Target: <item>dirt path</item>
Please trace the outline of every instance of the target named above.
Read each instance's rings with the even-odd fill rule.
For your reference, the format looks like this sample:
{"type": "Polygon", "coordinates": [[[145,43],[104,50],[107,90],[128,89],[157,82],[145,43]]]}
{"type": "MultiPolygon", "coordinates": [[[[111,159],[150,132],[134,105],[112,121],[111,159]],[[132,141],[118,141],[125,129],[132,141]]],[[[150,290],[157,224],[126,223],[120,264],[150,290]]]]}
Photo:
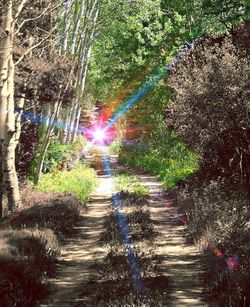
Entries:
{"type": "Polygon", "coordinates": [[[100,235],[103,230],[103,219],[107,213],[110,205],[111,197],[111,187],[112,189],[111,179],[106,176],[99,177],[100,185],[96,190],[91,202],[89,203],[87,212],[81,212],[79,222],[75,227],[77,231],[77,235],[69,240],[62,250],[61,255],[59,259],[60,263],[58,269],[58,274],[57,279],[49,280],[52,285],[52,293],[47,302],[39,305],[42,307],[44,306],[55,307],[66,307],[73,306],[81,301],[88,306],[88,301],[80,300],[78,298],[82,290],[82,283],[98,274],[95,268],[95,264],[99,262],[106,254],[106,250],[99,244],[100,235]]]}
{"type": "Polygon", "coordinates": [[[170,299],[170,306],[176,307],[183,306],[188,306],[192,307],[197,306],[206,306],[201,300],[202,290],[198,276],[202,269],[199,261],[200,259],[199,253],[195,246],[187,244],[187,234],[185,226],[181,224],[181,223],[172,204],[171,195],[167,195],[162,186],[157,180],[155,176],[141,175],[137,174],[145,185],[149,187],[150,217],[153,220],[155,231],[159,232],[155,242],[157,247],[156,254],[164,256],[163,267],[163,271],[169,276],[171,288],[170,299]]]}
{"type": "MultiPolygon", "coordinates": [[[[69,240],[67,245],[63,248],[60,258],[59,273],[57,279],[51,280],[52,286],[52,293],[47,303],[40,304],[40,307],[62,307],[75,306],[81,302],[81,306],[93,306],[89,297],[79,299],[82,289],[87,280],[98,280],[98,273],[96,269],[96,265],[101,262],[107,252],[104,247],[100,245],[100,236],[103,230],[103,225],[104,217],[108,214],[111,202],[112,186],[112,178],[105,176],[99,176],[100,184],[88,206],[88,212],[81,212],[81,217],[76,227],[78,231],[77,235],[69,240]]],[[[156,238],[156,254],[163,256],[162,270],[165,275],[169,276],[171,289],[169,306],[174,307],[188,306],[192,307],[199,306],[205,306],[201,300],[201,289],[198,276],[201,270],[198,251],[194,246],[186,244],[186,235],[185,226],[181,225],[171,201],[171,196],[165,193],[161,184],[157,181],[156,177],[143,174],[139,174],[133,170],[129,170],[134,174],[138,175],[144,184],[149,187],[150,216],[153,221],[155,230],[159,234],[156,238]]]]}

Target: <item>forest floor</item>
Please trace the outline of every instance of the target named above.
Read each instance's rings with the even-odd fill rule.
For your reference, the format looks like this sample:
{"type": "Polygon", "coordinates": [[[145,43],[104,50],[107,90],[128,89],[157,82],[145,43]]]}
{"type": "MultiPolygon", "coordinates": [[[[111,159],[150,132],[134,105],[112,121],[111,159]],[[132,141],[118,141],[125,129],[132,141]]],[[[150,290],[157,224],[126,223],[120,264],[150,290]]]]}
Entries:
{"type": "MultiPolygon", "coordinates": [[[[105,217],[110,211],[112,191],[112,180],[109,176],[101,175],[98,176],[100,183],[93,196],[91,201],[88,205],[88,210],[81,212],[79,221],[75,227],[77,231],[76,235],[68,240],[62,249],[61,255],[59,259],[57,277],[50,280],[51,288],[51,294],[47,301],[40,304],[41,307],[50,306],[60,307],[73,306],[93,306],[93,299],[91,295],[87,296],[81,295],[84,287],[88,285],[85,281],[99,280],[98,265],[103,262],[107,252],[107,248],[100,240],[101,235],[104,230],[103,226],[105,217]]],[[[141,180],[149,189],[149,206],[150,216],[157,234],[154,244],[155,248],[154,252],[162,257],[161,270],[168,277],[170,286],[169,289],[167,306],[205,306],[201,299],[202,295],[202,290],[199,276],[202,271],[199,253],[195,246],[188,244],[186,228],[180,219],[173,205],[173,201],[171,193],[167,193],[155,176],[148,175],[126,167],[126,171],[138,176],[141,180]]],[[[119,171],[123,170],[123,167],[118,166],[119,171]]],[[[141,306],[147,306],[146,303],[141,306]]],[[[116,164],[112,165],[117,168],[116,164]]]]}

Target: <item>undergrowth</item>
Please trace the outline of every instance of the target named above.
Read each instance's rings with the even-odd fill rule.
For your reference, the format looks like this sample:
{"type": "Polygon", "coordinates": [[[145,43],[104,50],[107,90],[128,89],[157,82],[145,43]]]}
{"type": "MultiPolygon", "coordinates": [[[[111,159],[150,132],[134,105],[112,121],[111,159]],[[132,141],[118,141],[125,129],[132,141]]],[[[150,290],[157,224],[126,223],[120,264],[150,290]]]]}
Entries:
{"type": "Polygon", "coordinates": [[[91,194],[96,186],[97,182],[94,170],[80,163],[74,165],[74,167],[69,171],[57,171],[50,173],[42,174],[41,179],[37,186],[34,187],[38,190],[46,191],[63,192],[72,192],[76,196],[82,201],[86,202],[90,200],[91,194]]]}
{"type": "Polygon", "coordinates": [[[151,136],[148,136],[147,142],[142,140],[140,143],[123,144],[122,149],[119,155],[119,162],[134,167],[138,167],[154,175],[157,175],[167,189],[175,186],[177,182],[184,179],[197,170],[198,166],[198,158],[196,154],[185,146],[174,133],[170,131],[165,127],[159,126],[152,134],[151,136]]]}
{"type": "Polygon", "coordinates": [[[148,195],[149,191],[149,189],[141,183],[140,179],[138,176],[129,174],[130,173],[123,173],[117,174],[115,177],[115,189],[117,192],[120,191],[131,193],[132,193],[137,196],[142,197],[148,195]]]}
{"type": "Polygon", "coordinates": [[[2,224],[2,228],[11,227],[17,229],[33,228],[38,229],[51,229],[62,240],[64,236],[70,235],[74,230],[74,225],[78,219],[79,215],[80,209],[85,208],[82,202],[77,199],[71,194],[64,194],[66,195],[55,196],[55,198],[46,201],[16,213],[2,224]]]}
{"type": "MultiPolygon", "coordinates": [[[[79,135],[74,142],[65,145],[60,143],[57,139],[52,140],[47,151],[43,165],[42,173],[49,173],[54,172],[60,170],[66,170],[64,169],[70,170],[74,162],[80,157],[82,153],[82,149],[85,147],[87,142],[86,139],[79,135]]],[[[33,162],[29,171],[29,177],[32,181],[35,174],[39,159],[40,151],[38,147],[36,156],[33,162]]]]}
{"type": "Polygon", "coordinates": [[[50,229],[44,230],[24,229],[26,230],[13,230],[8,230],[0,231],[0,242],[1,246],[0,257],[0,305],[6,307],[17,306],[21,307],[36,306],[36,301],[43,298],[48,292],[47,288],[43,281],[46,276],[52,276],[55,272],[55,262],[59,252],[59,245],[56,237],[50,229]]]}
{"type": "Polygon", "coordinates": [[[0,229],[0,305],[8,307],[16,306],[21,307],[28,307],[37,306],[37,302],[45,298],[48,294],[47,277],[55,277],[57,257],[60,252],[60,244],[64,243],[64,239],[75,232],[74,226],[79,217],[79,213],[80,209],[85,209],[85,205],[72,194],[64,194],[34,190],[29,184],[21,192],[23,206],[11,216],[2,221],[0,229]]]}
{"type": "Polygon", "coordinates": [[[180,211],[184,213],[188,229],[193,238],[203,252],[204,270],[203,278],[204,282],[204,296],[210,306],[229,306],[234,307],[249,306],[250,302],[250,287],[249,271],[250,269],[250,255],[249,242],[250,238],[249,225],[249,201],[246,196],[242,193],[237,192],[237,187],[231,187],[226,185],[224,181],[218,179],[199,186],[197,185],[190,187],[190,183],[186,187],[182,187],[178,194],[178,204],[180,211]]]}

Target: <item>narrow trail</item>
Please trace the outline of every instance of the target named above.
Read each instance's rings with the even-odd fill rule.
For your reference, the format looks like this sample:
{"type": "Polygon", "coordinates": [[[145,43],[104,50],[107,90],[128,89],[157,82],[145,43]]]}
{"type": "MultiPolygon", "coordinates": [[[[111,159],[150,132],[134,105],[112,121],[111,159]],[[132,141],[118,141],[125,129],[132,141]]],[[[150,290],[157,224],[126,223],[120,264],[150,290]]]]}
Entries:
{"type": "Polygon", "coordinates": [[[161,183],[157,179],[155,176],[146,175],[135,173],[149,189],[150,216],[154,224],[155,231],[157,232],[156,242],[156,254],[163,256],[162,270],[169,276],[171,289],[170,295],[169,306],[174,307],[189,306],[193,307],[198,306],[207,306],[201,301],[202,289],[200,285],[199,274],[203,271],[200,262],[200,255],[198,249],[193,245],[189,245],[187,242],[187,233],[185,225],[181,225],[176,213],[175,209],[172,204],[173,200],[170,194],[166,194],[161,183]]]}
{"type": "Polygon", "coordinates": [[[111,200],[111,179],[105,176],[99,176],[100,184],[96,190],[88,207],[87,212],[81,212],[79,221],[75,227],[77,234],[69,240],[65,246],[63,246],[59,260],[58,274],[56,279],[50,280],[52,292],[47,302],[40,304],[41,307],[45,306],[54,307],[66,307],[73,306],[81,302],[87,306],[91,306],[83,299],[78,299],[82,290],[83,282],[96,276],[98,273],[95,268],[95,264],[101,261],[106,254],[106,250],[99,244],[100,235],[103,230],[103,220],[107,213],[111,200]]]}
{"type": "MultiPolygon", "coordinates": [[[[85,283],[89,280],[99,280],[98,272],[96,268],[98,264],[102,262],[107,252],[104,247],[100,243],[100,237],[103,230],[103,222],[110,209],[112,190],[112,179],[107,176],[99,176],[100,184],[96,190],[86,212],[81,212],[80,219],[76,226],[77,234],[69,240],[63,248],[59,261],[58,274],[56,279],[50,280],[52,287],[52,292],[46,303],[40,304],[40,307],[66,307],[79,305],[84,306],[94,306],[91,302],[91,297],[81,297],[80,295],[85,283]]],[[[139,176],[144,185],[149,186],[149,205],[150,215],[157,233],[155,244],[156,247],[155,254],[163,256],[161,271],[169,277],[170,284],[169,303],[167,306],[174,307],[191,306],[189,307],[202,306],[206,306],[201,300],[202,288],[201,288],[198,276],[202,269],[200,263],[200,258],[198,250],[193,245],[188,245],[186,239],[187,235],[185,226],[181,224],[172,205],[171,195],[167,194],[155,176],[146,175],[132,169],[126,168],[127,171],[135,175],[139,176]]],[[[114,167],[120,170],[125,169],[115,164],[114,167]]]]}

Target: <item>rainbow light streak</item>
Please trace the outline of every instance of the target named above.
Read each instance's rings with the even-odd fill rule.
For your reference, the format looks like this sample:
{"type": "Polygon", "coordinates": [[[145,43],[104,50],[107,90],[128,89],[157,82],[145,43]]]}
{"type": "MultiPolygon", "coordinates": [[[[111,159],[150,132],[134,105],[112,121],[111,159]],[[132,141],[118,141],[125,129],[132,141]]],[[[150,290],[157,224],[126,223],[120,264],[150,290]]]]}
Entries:
{"type": "MultiPolygon", "coordinates": [[[[145,297],[145,289],[143,285],[139,267],[137,261],[135,252],[133,248],[133,244],[127,223],[125,217],[121,211],[121,201],[118,193],[115,192],[114,187],[112,187],[113,192],[112,195],[112,201],[114,210],[118,223],[121,237],[127,253],[127,256],[130,267],[134,281],[138,297],[145,297]]],[[[103,167],[105,172],[108,177],[112,177],[112,170],[110,166],[110,162],[107,156],[107,153],[104,147],[102,151],[103,157],[102,155],[103,167]]]]}
{"type": "Polygon", "coordinates": [[[159,80],[160,80],[167,76],[168,72],[172,71],[171,70],[174,66],[191,47],[197,42],[203,39],[201,38],[197,39],[195,39],[188,43],[184,45],[184,46],[170,61],[166,66],[159,68],[155,74],[156,75],[151,75],[150,79],[139,88],[132,96],[127,102],[122,109],[117,112],[114,116],[110,118],[108,122],[106,127],[109,128],[125,114],[134,104],[148,93],[149,93],[159,80]]]}
{"type": "Polygon", "coordinates": [[[149,81],[148,81],[139,89],[138,89],[128,101],[122,109],[117,112],[114,116],[110,118],[106,127],[109,128],[123,115],[127,112],[127,110],[131,108],[134,104],[148,93],[155,85],[158,81],[166,76],[168,70],[166,67],[162,67],[164,68],[159,69],[157,74],[156,75],[151,77],[149,81]]]}

